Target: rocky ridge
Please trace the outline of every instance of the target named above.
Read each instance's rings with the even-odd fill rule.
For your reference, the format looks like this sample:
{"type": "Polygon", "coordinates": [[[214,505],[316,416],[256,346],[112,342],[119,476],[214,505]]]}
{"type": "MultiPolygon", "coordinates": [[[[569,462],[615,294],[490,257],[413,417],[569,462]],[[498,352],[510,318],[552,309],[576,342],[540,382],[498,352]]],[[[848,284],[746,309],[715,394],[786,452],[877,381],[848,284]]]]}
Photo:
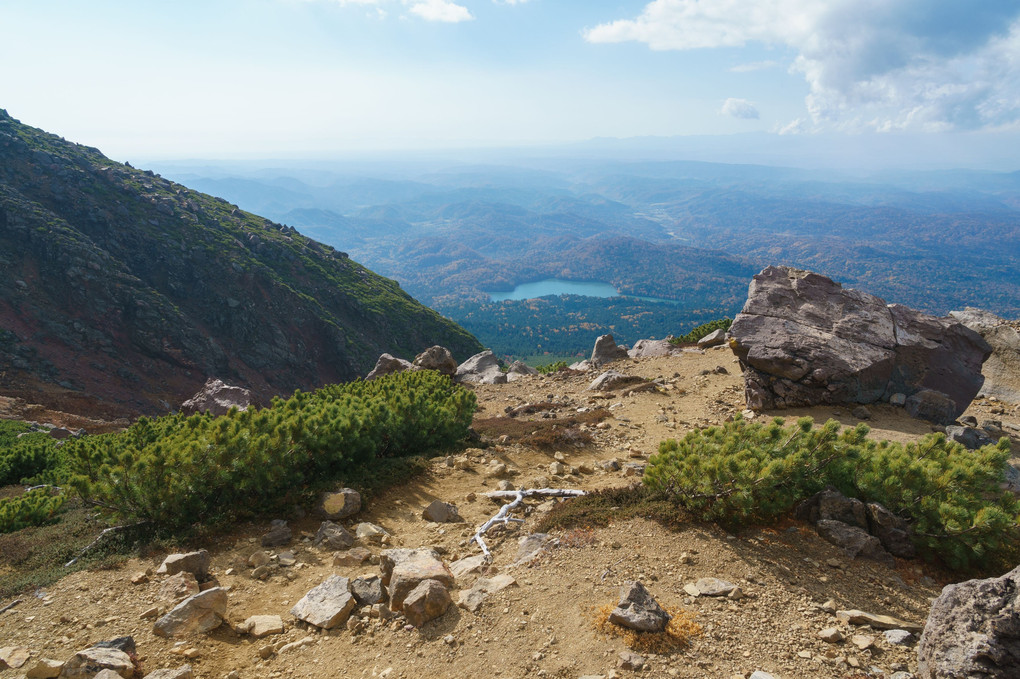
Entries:
{"type": "MultiPolygon", "coordinates": [[[[523,503],[522,524],[497,525],[485,535],[494,560],[487,566],[470,538],[500,507],[484,494],[502,488],[558,487],[587,490],[633,483],[659,441],[743,412],[743,387],[732,352],[722,347],[672,356],[615,360],[612,368],[654,387],[596,391],[588,388],[601,371],[523,377],[507,384],[473,384],[481,406],[475,422],[501,417],[545,426],[594,409],[604,409],[608,418],[576,427],[591,438],[588,445],[538,450],[514,433],[485,435],[491,445],[433,461],[430,475],[362,504],[341,493],[342,501],[324,497],[323,515],[281,517],[280,522],[241,526],[208,544],[209,561],[199,557],[195,588],[227,592],[220,623],[207,632],[167,638],[156,634],[156,622],[179,607],[174,596],[198,594],[189,586],[172,594],[166,584],[182,559],[171,560],[164,575],[157,573],[162,553],[111,570],[73,574],[0,615],[0,633],[5,649],[26,655],[19,668],[0,671],[1,678],[18,676],[48,662],[59,664],[101,642],[131,635],[143,673],[187,668],[197,677],[333,677],[339,672],[365,676],[514,677],[648,676],[679,677],[909,677],[918,670],[917,633],[946,575],[920,561],[896,559],[890,565],[851,556],[823,539],[808,523],[796,521],[728,534],[716,527],[690,524],[671,530],[639,517],[621,519],[606,527],[565,530],[524,540],[559,500],[537,498],[523,503]],[[593,606],[621,604],[621,589],[637,581],[663,610],[689,610],[704,630],[685,650],[668,653],[637,653],[593,630],[593,606]],[[331,628],[308,623],[293,614],[301,600],[332,577],[357,603],[331,628]],[[397,571],[392,555],[401,550],[423,550],[434,576],[400,586],[404,601],[395,608],[371,592],[397,571]],[[322,529],[326,511],[335,518],[334,528],[322,529]],[[434,584],[438,581],[451,597],[448,605],[434,584]]],[[[932,424],[910,418],[902,408],[879,403],[869,407],[869,423],[876,436],[908,441],[932,430],[932,424]]],[[[979,420],[995,417],[1015,439],[1020,433],[1020,410],[1013,404],[978,397],[967,412],[979,420]]],[[[821,406],[781,412],[783,416],[835,417],[850,426],[859,421],[846,407],[821,406]]]]}

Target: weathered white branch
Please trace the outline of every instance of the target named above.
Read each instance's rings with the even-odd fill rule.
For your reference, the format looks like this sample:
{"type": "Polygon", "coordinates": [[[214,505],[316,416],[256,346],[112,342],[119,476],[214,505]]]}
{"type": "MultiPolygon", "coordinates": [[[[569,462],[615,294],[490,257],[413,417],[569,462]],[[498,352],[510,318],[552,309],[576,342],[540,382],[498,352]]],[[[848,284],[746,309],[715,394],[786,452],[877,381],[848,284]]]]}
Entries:
{"type": "Polygon", "coordinates": [[[24,601],[21,599],[17,599],[0,608],[0,614],[1,614],[13,608],[24,601]]]}
{"type": "Polygon", "coordinates": [[[484,523],[476,532],[469,542],[477,542],[487,560],[491,558],[491,554],[482,536],[494,525],[498,523],[507,524],[511,522],[524,523],[523,519],[508,516],[511,511],[521,505],[526,497],[537,496],[567,497],[580,496],[587,494],[582,490],[544,488],[542,489],[524,489],[509,491],[494,491],[483,494],[487,497],[495,499],[504,498],[514,498],[512,502],[502,506],[497,514],[484,523]]]}
{"type": "Polygon", "coordinates": [[[139,526],[148,523],[148,521],[143,521],[137,523],[112,527],[105,529],[88,545],[74,558],[64,565],[65,568],[72,566],[89,551],[105,538],[109,534],[119,531],[139,526]]]}

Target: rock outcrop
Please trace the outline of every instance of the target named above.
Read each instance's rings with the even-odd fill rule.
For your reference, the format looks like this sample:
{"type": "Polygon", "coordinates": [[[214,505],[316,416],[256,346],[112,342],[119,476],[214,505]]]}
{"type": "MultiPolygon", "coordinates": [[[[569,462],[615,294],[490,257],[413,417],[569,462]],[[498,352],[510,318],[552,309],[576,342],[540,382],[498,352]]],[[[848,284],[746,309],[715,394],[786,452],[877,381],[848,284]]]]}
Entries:
{"type": "Polygon", "coordinates": [[[589,363],[596,366],[601,366],[614,361],[628,357],[628,352],[626,347],[622,347],[617,345],[612,334],[608,334],[597,337],[589,362],[589,363]]]}
{"type": "Polygon", "coordinates": [[[979,333],[992,348],[992,353],[982,367],[982,373],[986,379],[979,392],[983,395],[1014,403],[1020,403],[1020,333],[1016,322],[1012,323],[991,313],[969,307],[962,311],[950,311],[950,316],[958,320],[969,328],[979,333]]]}
{"type": "MultiPolygon", "coordinates": [[[[953,404],[953,418],[961,414],[982,386],[981,366],[992,349],[978,334],[953,319],[936,317],[898,305],[888,305],[877,296],[847,288],[819,274],[783,267],[770,266],[754,277],[744,307],[730,328],[731,344],[744,370],[747,407],[755,410],[835,403],[873,403],[901,393],[909,397],[923,390],[941,393],[953,404]]],[[[923,415],[945,424],[945,413],[922,411],[923,415]]]]}
{"type": "Polygon", "coordinates": [[[449,350],[439,345],[434,345],[416,356],[413,362],[413,366],[420,369],[433,370],[449,376],[455,375],[457,370],[458,364],[449,350]]]}
{"type": "Polygon", "coordinates": [[[1001,577],[981,580],[972,580],[947,586],[933,604],[918,646],[919,676],[923,679],[969,679],[973,677],[1015,677],[1020,675],[1020,566],[1001,577]]]}
{"type": "Polygon", "coordinates": [[[506,383],[507,377],[501,370],[497,359],[489,349],[474,355],[458,366],[455,377],[455,381],[482,384],[499,384],[506,383]]]}
{"type": "Polygon", "coordinates": [[[233,406],[243,411],[256,404],[251,390],[241,387],[229,385],[218,379],[209,378],[201,389],[190,398],[181,404],[180,410],[181,414],[190,415],[203,412],[217,417],[226,414],[233,406]]]}

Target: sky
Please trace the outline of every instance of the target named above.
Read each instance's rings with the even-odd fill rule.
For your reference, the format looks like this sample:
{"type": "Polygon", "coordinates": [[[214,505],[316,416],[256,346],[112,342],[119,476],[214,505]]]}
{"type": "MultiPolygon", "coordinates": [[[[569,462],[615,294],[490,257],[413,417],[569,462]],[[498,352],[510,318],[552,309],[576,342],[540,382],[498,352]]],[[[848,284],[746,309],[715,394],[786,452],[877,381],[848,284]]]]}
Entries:
{"type": "Polygon", "coordinates": [[[360,152],[569,144],[593,138],[666,137],[757,133],[774,145],[785,137],[800,148],[810,139],[841,139],[844,146],[882,147],[891,138],[917,139],[919,145],[971,150],[969,164],[981,165],[986,146],[999,160],[1020,155],[1020,1],[1011,0],[201,0],[0,0],[0,107],[24,122],[99,148],[113,158],[203,158],[322,157],[360,152]]]}

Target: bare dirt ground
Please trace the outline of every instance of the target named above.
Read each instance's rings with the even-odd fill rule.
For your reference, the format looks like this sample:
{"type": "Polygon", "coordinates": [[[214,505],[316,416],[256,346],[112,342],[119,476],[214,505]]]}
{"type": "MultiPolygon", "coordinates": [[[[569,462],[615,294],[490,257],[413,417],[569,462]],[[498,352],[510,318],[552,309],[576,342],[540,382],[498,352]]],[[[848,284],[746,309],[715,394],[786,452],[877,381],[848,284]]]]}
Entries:
{"type": "MultiPolygon", "coordinates": [[[[690,524],[671,529],[644,518],[628,518],[606,526],[559,533],[560,545],[529,566],[513,566],[519,538],[531,532],[553,502],[530,500],[522,523],[489,532],[494,571],[511,575],[517,584],[489,597],[476,614],[455,606],[420,629],[406,628],[402,622],[364,618],[359,628],[321,632],[297,623],[288,611],[305,593],[333,573],[351,577],[379,572],[378,566],[333,567],[331,553],[310,543],[320,521],[312,516],[292,521],[293,543],[270,551],[293,550],[297,564],[276,569],[267,580],[254,579],[246,563],[269,524],[242,525],[213,544],[181,544],[180,551],[203,547],[212,552],[212,574],[229,590],[228,623],[208,635],[172,640],[156,637],[143,613],[157,605],[162,613],[173,604],[159,599],[160,575],[132,585],[133,574],[157,567],[165,554],[135,560],[111,570],[73,573],[43,591],[24,593],[21,604],[0,615],[0,646],[27,646],[35,656],[20,670],[0,670],[0,678],[20,676],[41,656],[63,660],[96,642],[124,635],[133,635],[145,672],[191,664],[197,677],[331,677],[581,677],[586,675],[668,677],[745,677],[760,669],[780,678],[890,676],[896,671],[916,671],[916,649],[888,644],[880,631],[841,623],[821,606],[831,598],[839,609],[855,608],[923,624],[931,602],[949,578],[921,561],[898,561],[895,568],[849,558],[796,521],[729,534],[713,525],[690,524]],[[646,654],[646,668],[638,673],[616,668],[624,641],[603,636],[593,628],[593,608],[617,602],[621,584],[640,579],[663,606],[690,611],[705,631],[685,649],[664,655],[646,654]],[[741,586],[743,599],[692,597],[682,588],[702,577],[719,577],[741,586]],[[279,614],[287,625],[284,634],[255,639],[233,628],[254,614],[279,614]],[[305,639],[308,644],[261,658],[260,648],[305,639]],[[832,645],[818,638],[819,630],[838,627],[847,639],[832,645]],[[874,638],[865,651],[850,641],[854,633],[874,638]]],[[[666,392],[599,394],[586,390],[594,374],[528,378],[511,384],[475,387],[481,408],[476,418],[494,418],[524,404],[551,403],[557,407],[518,417],[544,423],[593,407],[607,407],[611,417],[587,429],[594,439],[590,445],[541,451],[507,439],[447,460],[433,460],[430,474],[373,500],[355,519],[379,524],[392,535],[392,546],[435,546],[447,561],[480,553],[468,538],[500,506],[481,495],[496,488],[498,479],[485,476],[492,459],[506,464],[514,487],[541,485],[586,489],[628,485],[640,479],[631,470],[605,471],[598,462],[642,463],[662,439],[723,420],[744,409],[740,371],[728,350],[718,349],[675,357],[620,361],[615,370],[667,382],[666,392]],[[435,498],[457,505],[464,523],[436,524],[421,519],[421,510],[435,498]],[[579,473],[554,476],[549,469],[557,451],[579,473]]],[[[914,440],[932,429],[891,406],[874,406],[869,423],[875,437],[914,440]]],[[[1017,406],[981,399],[968,412],[979,418],[1020,425],[1017,406]]],[[[784,417],[836,418],[849,426],[857,422],[846,409],[829,407],[775,413],[784,417]]],[[[470,588],[471,575],[456,587],[470,588]]],[[[375,555],[386,547],[368,545],[375,555]]]]}

